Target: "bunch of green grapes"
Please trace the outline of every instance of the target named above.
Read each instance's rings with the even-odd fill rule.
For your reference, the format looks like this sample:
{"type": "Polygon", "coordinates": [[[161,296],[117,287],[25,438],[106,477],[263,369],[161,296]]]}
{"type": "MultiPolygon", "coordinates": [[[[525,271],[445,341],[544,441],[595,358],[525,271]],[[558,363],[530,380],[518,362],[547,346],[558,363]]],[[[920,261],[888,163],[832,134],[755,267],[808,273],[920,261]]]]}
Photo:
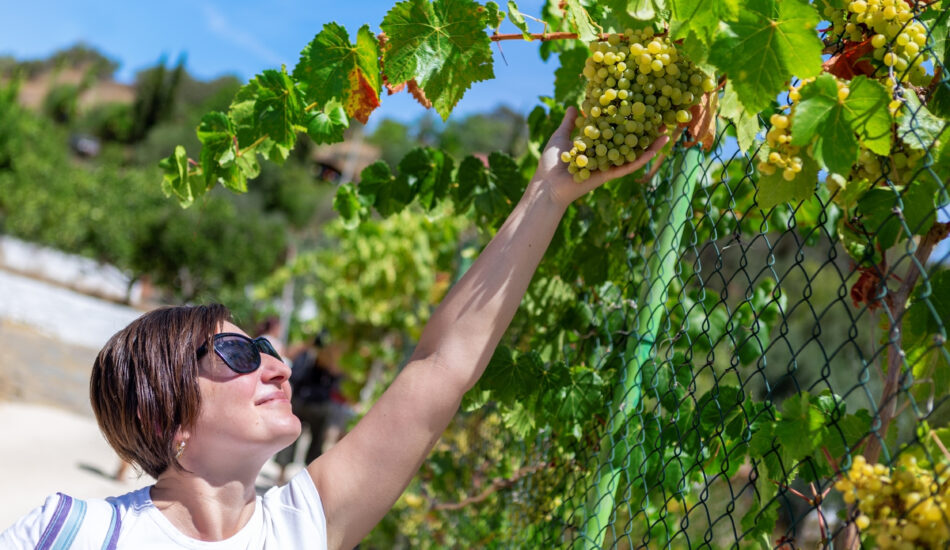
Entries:
{"type": "Polygon", "coordinates": [[[797,86],[793,85],[788,89],[789,104],[784,107],[782,113],[775,113],[770,118],[770,128],[766,134],[767,149],[763,149],[762,153],[763,157],[757,165],[759,172],[769,177],[780,170],[783,179],[790,182],[794,180],[802,170],[803,161],[800,155],[800,147],[791,144],[791,125],[796,104],[801,98],[799,89],[813,79],[808,79],[800,82],[797,86]]]}
{"type": "Polygon", "coordinates": [[[885,172],[885,164],[879,156],[862,146],[860,150],[858,161],[854,166],[848,180],[857,182],[866,181],[876,184],[885,184],[885,178],[898,185],[905,185],[911,181],[917,168],[918,163],[923,157],[924,153],[905,146],[902,142],[898,141],[896,148],[892,150],[885,172]]]}
{"type": "Polygon", "coordinates": [[[858,514],[854,521],[855,526],[864,534],[870,534],[874,539],[876,548],[910,550],[918,549],[945,548],[950,541],[950,474],[946,465],[938,465],[936,471],[926,468],[913,457],[904,454],[892,470],[881,464],[868,464],[863,456],[856,456],[849,472],[835,483],[835,488],[842,493],[844,501],[849,504],[856,504],[858,514]]]}
{"type": "Polygon", "coordinates": [[[914,10],[910,3],[904,0],[851,0],[845,10],[836,10],[830,7],[825,8],[825,14],[831,21],[835,33],[854,43],[861,42],[869,38],[873,47],[873,58],[881,63],[886,73],[885,81],[891,88],[896,87],[898,82],[910,82],[915,85],[925,85],[929,79],[924,63],[930,59],[925,49],[927,41],[927,29],[915,17],[914,10]]]}
{"type": "Polygon", "coordinates": [[[715,90],[717,84],[714,78],[704,73],[679,54],[675,45],[665,36],[657,36],[651,28],[609,35],[606,42],[593,42],[582,74],[587,78],[586,93],[581,112],[575,122],[578,132],[571,150],[562,153],[561,158],[578,183],[588,179],[592,171],[603,170],[633,161],[659,137],[662,128],[688,123],[692,117],[690,108],[698,103],[702,94],[715,90]]]}

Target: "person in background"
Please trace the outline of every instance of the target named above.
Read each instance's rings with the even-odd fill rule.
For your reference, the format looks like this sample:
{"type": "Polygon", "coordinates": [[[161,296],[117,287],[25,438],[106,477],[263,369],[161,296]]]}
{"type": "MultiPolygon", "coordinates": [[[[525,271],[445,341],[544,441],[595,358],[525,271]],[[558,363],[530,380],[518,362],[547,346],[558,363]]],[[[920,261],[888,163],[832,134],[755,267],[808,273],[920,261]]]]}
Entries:
{"type": "Polygon", "coordinates": [[[180,548],[229,550],[352,549],[369,533],[399,498],[459,409],[463,396],[478,381],[519,306],[536,269],[570,203],[601,184],[641,168],[669,139],[662,136],[634,162],[596,173],[583,183],[576,183],[559,156],[572,148],[571,133],[578,112],[571,106],[542,153],[535,174],[504,224],[431,315],[407,364],[369,410],[339,442],[284,484],[258,496],[255,482],[268,459],[299,437],[302,427],[290,403],[290,368],[266,338],[252,339],[231,321],[230,312],[222,305],[170,307],[148,312],[112,337],[96,358],[90,379],[90,398],[100,429],[118,454],[157,479],[155,484],[114,498],[79,501],[58,492],[0,534],[0,549],[19,549],[60,547],[148,549],[180,548]]]}
{"type": "Polygon", "coordinates": [[[258,325],[255,332],[258,337],[262,337],[267,339],[273,347],[282,357],[286,357],[286,350],[282,338],[282,330],[283,326],[279,317],[274,315],[269,315],[258,325]]]}
{"type": "MultiPolygon", "coordinates": [[[[343,396],[339,392],[339,384],[343,376],[326,345],[325,333],[319,333],[313,340],[311,344],[298,352],[293,358],[290,379],[292,391],[292,407],[295,415],[302,421],[302,435],[309,431],[310,441],[304,458],[307,465],[321,455],[325,446],[335,444],[336,438],[331,441],[327,438],[329,428],[336,427],[338,432],[341,416],[338,403],[343,396]]],[[[280,468],[277,480],[278,485],[285,483],[287,468],[294,460],[301,438],[299,437],[291,445],[277,453],[274,458],[280,468]]]]}

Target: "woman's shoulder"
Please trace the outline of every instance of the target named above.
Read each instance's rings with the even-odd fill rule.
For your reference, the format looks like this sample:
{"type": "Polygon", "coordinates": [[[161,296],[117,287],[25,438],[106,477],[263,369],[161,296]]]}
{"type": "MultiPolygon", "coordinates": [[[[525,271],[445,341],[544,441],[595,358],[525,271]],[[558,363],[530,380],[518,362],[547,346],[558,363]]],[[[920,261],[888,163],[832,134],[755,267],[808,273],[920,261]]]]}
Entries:
{"type": "Polygon", "coordinates": [[[63,493],[57,493],[47,497],[42,505],[35,508],[0,534],[0,548],[35,548],[39,549],[56,548],[115,548],[121,522],[120,516],[114,504],[106,499],[79,499],[63,493]]]}
{"type": "Polygon", "coordinates": [[[269,489],[261,499],[265,523],[269,529],[280,535],[281,540],[285,542],[289,540],[311,541],[317,544],[316,548],[326,548],[326,520],[322,500],[308,471],[304,469],[298,473],[285,485],[269,489]]]}

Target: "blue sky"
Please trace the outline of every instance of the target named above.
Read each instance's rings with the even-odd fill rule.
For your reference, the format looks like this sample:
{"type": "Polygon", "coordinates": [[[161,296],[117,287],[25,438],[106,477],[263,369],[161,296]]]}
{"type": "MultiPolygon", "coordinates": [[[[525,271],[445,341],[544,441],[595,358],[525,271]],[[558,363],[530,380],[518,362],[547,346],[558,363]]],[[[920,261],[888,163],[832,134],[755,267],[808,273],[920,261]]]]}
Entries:
{"type": "MultiPolygon", "coordinates": [[[[265,69],[279,67],[283,62],[292,70],[302,49],[327,22],[335,21],[345,26],[352,37],[362,24],[368,24],[376,33],[387,10],[394,5],[395,0],[303,1],[293,0],[229,0],[138,2],[103,0],[74,1],[56,0],[19,1],[7,0],[0,16],[0,55],[12,55],[21,59],[37,59],[81,41],[96,47],[121,64],[117,78],[128,83],[136,72],[154,64],[165,54],[172,63],[182,53],[186,54],[188,71],[201,79],[233,74],[244,80],[265,69]]],[[[537,96],[553,93],[553,73],[558,61],[545,64],[538,55],[538,43],[507,41],[503,46],[507,66],[495,48],[495,81],[476,83],[465,95],[455,111],[460,114],[487,111],[502,103],[525,113],[537,104],[537,96]]],[[[406,94],[382,97],[382,106],[370,118],[371,123],[385,117],[411,121],[425,111],[406,94]]],[[[519,0],[522,13],[539,15],[542,0],[519,0]]],[[[501,32],[516,32],[507,20],[502,27],[501,32]]]]}

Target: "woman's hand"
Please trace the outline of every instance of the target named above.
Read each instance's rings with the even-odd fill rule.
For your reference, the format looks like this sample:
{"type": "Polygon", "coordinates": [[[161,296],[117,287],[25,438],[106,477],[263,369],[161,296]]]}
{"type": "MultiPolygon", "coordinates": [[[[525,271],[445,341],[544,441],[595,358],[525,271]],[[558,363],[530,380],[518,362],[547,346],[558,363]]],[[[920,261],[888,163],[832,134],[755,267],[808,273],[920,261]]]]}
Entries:
{"type": "Polygon", "coordinates": [[[668,136],[661,136],[642,154],[634,161],[620,166],[616,166],[606,171],[592,171],[589,179],[580,183],[575,182],[567,169],[567,164],[560,160],[561,153],[572,149],[571,133],[578,110],[573,106],[568,108],[560,126],[550,139],[542,153],[532,184],[548,189],[557,203],[565,207],[578,198],[608,181],[624,176],[637,170],[650,161],[669,140],[668,136]]]}

